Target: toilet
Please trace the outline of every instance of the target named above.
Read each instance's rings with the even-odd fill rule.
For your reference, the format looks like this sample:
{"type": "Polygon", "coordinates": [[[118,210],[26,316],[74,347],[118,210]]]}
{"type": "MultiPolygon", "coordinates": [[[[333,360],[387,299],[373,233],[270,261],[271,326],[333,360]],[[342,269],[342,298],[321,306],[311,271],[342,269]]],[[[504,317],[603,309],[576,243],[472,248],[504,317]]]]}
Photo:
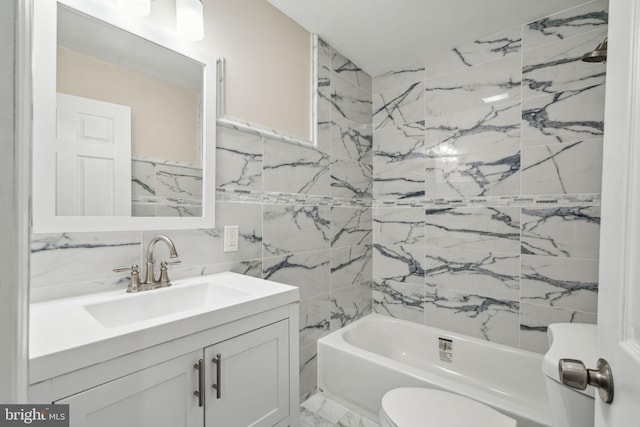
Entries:
{"type": "Polygon", "coordinates": [[[487,406],[468,398],[448,392],[425,388],[405,387],[391,390],[383,396],[379,416],[381,427],[473,427],[477,426],[488,427],[517,427],[515,420],[487,406]]]}
{"type": "Polygon", "coordinates": [[[545,381],[547,392],[551,406],[552,420],[553,427],[594,427],[594,419],[595,393],[593,387],[588,387],[584,390],[577,390],[562,384],[559,378],[558,364],[560,359],[565,358],[581,360],[588,368],[595,367],[598,359],[597,348],[597,329],[596,325],[573,323],[551,324],[546,331],[549,343],[549,349],[544,357],[542,371],[545,376],[545,381]]]}

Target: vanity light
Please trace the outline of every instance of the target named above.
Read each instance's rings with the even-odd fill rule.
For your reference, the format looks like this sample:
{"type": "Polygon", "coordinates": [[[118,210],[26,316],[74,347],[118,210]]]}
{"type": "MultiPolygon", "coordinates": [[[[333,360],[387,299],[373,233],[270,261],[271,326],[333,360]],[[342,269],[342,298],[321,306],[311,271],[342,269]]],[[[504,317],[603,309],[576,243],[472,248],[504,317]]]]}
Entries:
{"type": "Polygon", "coordinates": [[[135,16],[144,17],[150,15],[150,8],[151,0],[117,0],[117,5],[120,10],[131,15],[135,16]]]}
{"type": "Polygon", "coordinates": [[[203,6],[201,0],[176,0],[176,19],[177,31],[181,36],[190,41],[198,41],[203,39],[204,35],[204,27],[203,6]]]}

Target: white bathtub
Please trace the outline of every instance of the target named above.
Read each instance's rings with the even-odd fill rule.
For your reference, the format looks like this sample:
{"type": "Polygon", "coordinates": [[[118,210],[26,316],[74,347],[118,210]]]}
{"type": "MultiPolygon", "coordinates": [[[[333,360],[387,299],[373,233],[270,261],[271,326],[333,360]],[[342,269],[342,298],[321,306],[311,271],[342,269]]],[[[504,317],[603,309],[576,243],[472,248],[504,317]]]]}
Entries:
{"type": "Polygon", "coordinates": [[[320,391],[330,398],[372,419],[377,421],[381,398],[390,389],[405,386],[429,387],[457,393],[474,399],[490,406],[517,420],[519,427],[551,427],[551,412],[541,371],[542,356],[537,354],[376,314],[371,314],[348,326],[324,337],[318,341],[318,386],[320,391]],[[451,362],[440,361],[439,338],[451,339],[453,344],[451,362]]]}

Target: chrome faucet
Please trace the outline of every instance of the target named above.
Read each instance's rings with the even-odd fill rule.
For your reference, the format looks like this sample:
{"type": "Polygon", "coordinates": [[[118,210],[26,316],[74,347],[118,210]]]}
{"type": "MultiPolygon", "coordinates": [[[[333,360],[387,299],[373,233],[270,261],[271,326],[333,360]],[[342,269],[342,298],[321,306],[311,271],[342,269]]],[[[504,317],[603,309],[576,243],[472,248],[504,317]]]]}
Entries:
{"type": "Polygon", "coordinates": [[[177,264],[181,262],[180,260],[168,261],[162,261],[159,280],[155,278],[154,267],[154,259],[153,254],[156,243],[162,241],[166,243],[169,248],[171,259],[179,257],[174,244],[167,236],[160,235],[153,238],[149,243],[147,250],[146,273],[144,282],[140,282],[138,269],[138,265],[135,264],[130,267],[118,267],[113,269],[114,272],[118,272],[131,271],[127,292],[134,293],[141,291],[149,290],[161,287],[166,287],[171,285],[168,275],[168,264],[177,264]]]}
{"type": "Polygon", "coordinates": [[[178,260],[174,261],[162,261],[159,280],[155,278],[154,265],[154,257],[153,255],[155,246],[159,241],[163,241],[168,246],[170,253],[170,259],[177,258],[178,256],[175,246],[172,240],[166,236],[162,235],[158,235],[149,242],[147,249],[146,270],[145,279],[142,284],[144,288],[151,289],[158,287],[170,286],[170,282],[168,277],[167,268],[167,264],[176,264],[182,262],[178,260]]]}

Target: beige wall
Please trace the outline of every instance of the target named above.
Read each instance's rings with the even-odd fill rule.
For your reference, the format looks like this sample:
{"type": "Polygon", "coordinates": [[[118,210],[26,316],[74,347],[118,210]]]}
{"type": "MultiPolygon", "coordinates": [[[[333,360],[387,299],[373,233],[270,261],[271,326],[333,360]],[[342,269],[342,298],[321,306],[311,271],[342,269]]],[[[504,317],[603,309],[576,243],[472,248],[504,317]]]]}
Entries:
{"type": "Polygon", "coordinates": [[[204,1],[205,25],[205,39],[201,42],[225,59],[225,88],[224,111],[226,116],[233,117],[305,139],[311,139],[311,103],[312,61],[311,34],[264,0],[215,0],[204,1]]]}
{"type": "Polygon", "coordinates": [[[63,47],[59,47],[57,66],[57,91],[68,94],[129,106],[132,111],[132,155],[182,161],[194,164],[199,163],[197,152],[199,122],[198,117],[200,95],[193,90],[175,85],[148,75],[97,59],[63,47]]]}

